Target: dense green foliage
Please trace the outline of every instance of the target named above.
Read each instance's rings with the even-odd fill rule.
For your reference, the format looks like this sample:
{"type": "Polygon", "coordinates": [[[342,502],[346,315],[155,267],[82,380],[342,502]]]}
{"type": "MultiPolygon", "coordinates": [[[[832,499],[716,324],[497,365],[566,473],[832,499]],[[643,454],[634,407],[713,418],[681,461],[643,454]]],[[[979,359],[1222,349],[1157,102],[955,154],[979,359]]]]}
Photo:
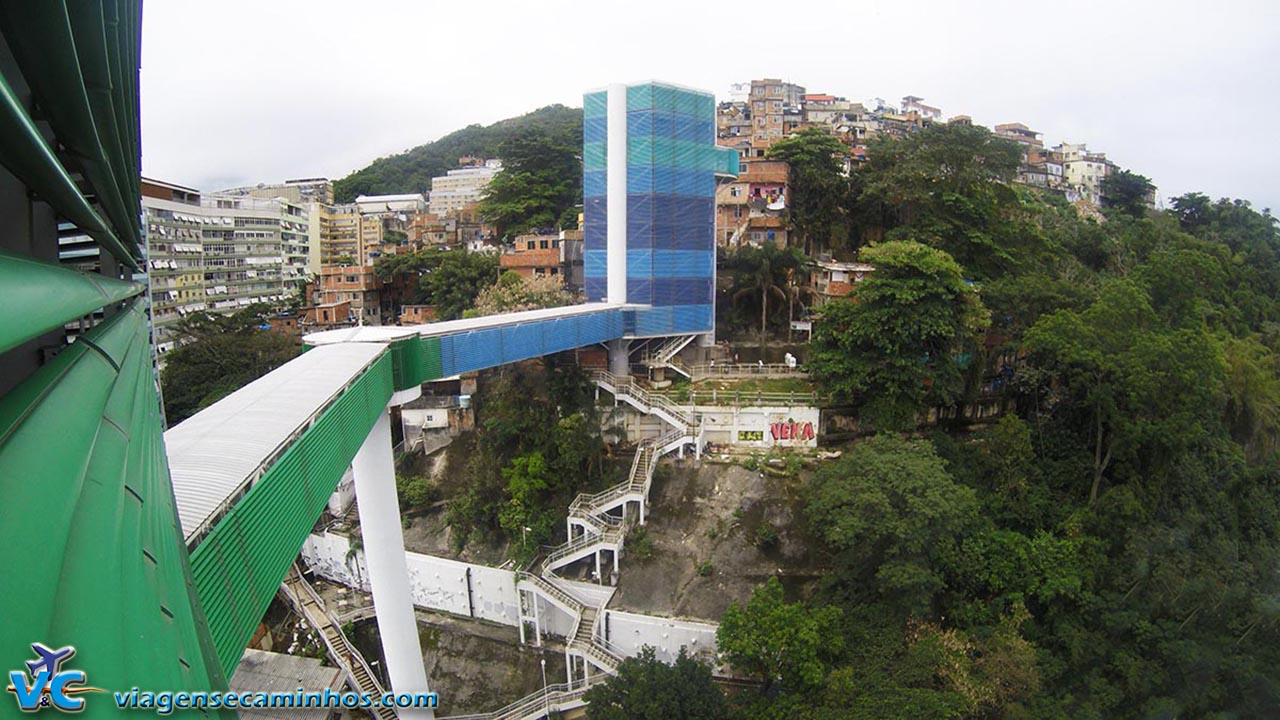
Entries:
{"type": "Polygon", "coordinates": [[[498,152],[504,166],[490,182],[478,207],[482,218],[495,226],[498,236],[506,239],[529,231],[560,226],[577,228],[577,207],[582,203],[582,129],[580,116],[575,124],[524,127],[503,142],[498,152]]]}
{"type": "MultiPolygon", "coordinates": [[[[1243,203],[1191,194],[1172,199],[1169,212],[1146,207],[1146,178],[1122,173],[1109,185],[1105,220],[1078,212],[1060,198],[1009,185],[1017,155],[984,130],[936,126],[904,140],[873,145],[868,164],[854,172],[850,247],[876,266],[849,301],[822,308],[811,363],[825,389],[859,398],[860,419],[885,428],[878,404],[899,397],[908,420],[923,419],[927,407],[971,404],[979,386],[1003,398],[1004,416],[979,429],[945,424],[927,438],[882,434],[856,443],[841,460],[822,464],[806,487],[806,517],[831,558],[831,573],[805,604],[809,614],[840,607],[839,650],[827,656],[820,681],[802,689],[785,684],[734,703],[743,718],[1096,718],[1271,717],[1280,703],[1280,238],[1274,218],[1243,203]],[[978,334],[984,305],[991,314],[985,338],[978,334]]],[[[730,658],[743,672],[760,673],[751,657],[730,658]]]]}
{"type": "Polygon", "coordinates": [[[482,292],[498,281],[499,263],[497,255],[459,250],[446,251],[432,248],[410,253],[382,256],[375,260],[374,272],[383,281],[399,274],[408,274],[417,277],[417,291],[413,299],[414,303],[435,305],[439,320],[452,320],[460,318],[475,305],[482,292]]]}
{"type": "Polygon", "coordinates": [[[1125,170],[1108,174],[1102,181],[1102,189],[1105,207],[1136,218],[1141,218],[1146,214],[1148,197],[1154,198],[1155,187],[1147,177],[1125,170]]]}
{"type": "Polygon", "coordinates": [[[788,162],[790,170],[788,185],[791,199],[788,215],[790,224],[800,236],[805,253],[810,254],[828,248],[834,235],[842,226],[847,208],[848,180],[845,176],[843,163],[848,154],[846,146],[823,129],[810,128],[776,142],[768,150],[768,158],[788,162]]]}
{"type": "Polygon", "coordinates": [[[499,277],[498,282],[483,289],[477,297],[473,307],[465,312],[463,316],[472,317],[571,305],[574,299],[564,288],[563,278],[559,275],[545,275],[526,278],[515,272],[508,270],[499,277]]]}
{"type": "Polygon", "coordinates": [[[269,323],[274,311],[267,305],[255,304],[229,315],[198,313],[187,316],[176,327],[180,345],[163,356],[161,383],[168,425],[176,424],[297,356],[301,350],[297,341],[290,336],[260,328],[269,323]]]}
{"type": "Polygon", "coordinates": [[[539,360],[515,364],[483,372],[474,401],[478,425],[464,471],[465,491],[450,500],[448,516],[457,544],[504,537],[518,545],[520,553],[530,553],[551,540],[565,509],[577,492],[597,487],[608,480],[604,459],[605,445],[593,391],[583,371],[574,364],[558,364],[554,355],[539,360]]]}
{"type": "Polygon", "coordinates": [[[1023,194],[1008,184],[1016,175],[1021,153],[1016,143],[999,138],[983,127],[958,124],[936,124],[903,140],[882,139],[870,145],[867,163],[853,174],[855,238],[871,229],[892,239],[912,239],[942,250],[954,257],[973,278],[985,278],[1032,259],[1039,245],[1039,234],[1027,219],[1033,212],[1023,194]]]}
{"type": "Polygon", "coordinates": [[[783,308],[788,309],[787,320],[791,318],[801,297],[801,280],[806,258],[797,248],[780,248],[771,242],[759,246],[745,245],[725,259],[725,265],[731,274],[733,282],[730,293],[732,311],[742,307],[758,307],[761,348],[766,341],[769,321],[778,322],[783,308]]]}
{"type": "Polygon", "coordinates": [[[472,125],[434,141],[392,156],[382,158],[334,183],[336,202],[351,202],[361,194],[427,193],[431,186],[431,179],[457,167],[459,158],[466,156],[485,158],[498,157],[504,143],[526,131],[540,132],[556,136],[574,136],[581,145],[582,109],[551,105],[519,117],[501,121],[488,126],[472,125]]]}
{"type": "Polygon", "coordinates": [[[876,428],[902,428],[914,426],[917,415],[929,405],[948,405],[959,399],[964,380],[958,355],[972,352],[989,316],[973,288],[965,283],[960,266],[946,252],[912,241],[890,241],[864,248],[859,259],[876,267],[847,299],[834,301],[825,306],[816,324],[809,365],[815,376],[836,398],[856,404],[865,423],[876,428]]]}
{"type": "Polygon", "coordinates": [[[798,603],[784,602],[782,586],[776,578],[770,578],[768,582],[755,590],[744,607],[734,603],[725,612],[717,632],[717,643],[723,657],[736,668],[757,678],[768,687],[776,685],[796,691],[820,685],[827,670],[827,659],[841,649],[843,639],[833,631],[841,616],[841,611],[834,606],[811,610],[798,603]]]}
{"type": "Polygon", "coordinates": [[[683,647],[674,664],[667,664],[655,658],[653,648],[645,646],[638,656],[627,658],[620,664],[615,675],[588,690],[584,699],[588,703],[587,716],[588,720],[722,720],[727,717],[727,704],[723,695],[714,683],[708,666],[687,656],[683,647]]]}

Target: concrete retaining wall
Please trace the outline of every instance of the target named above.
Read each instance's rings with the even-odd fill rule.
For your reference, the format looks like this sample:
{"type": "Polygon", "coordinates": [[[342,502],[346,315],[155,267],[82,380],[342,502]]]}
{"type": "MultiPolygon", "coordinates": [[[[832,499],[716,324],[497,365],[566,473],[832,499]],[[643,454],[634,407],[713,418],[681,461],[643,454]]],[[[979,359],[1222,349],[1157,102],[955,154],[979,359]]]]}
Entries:
{"type": "Polygon", "coordinates": [[[681,647],[686,647],[689,655],[713,662],[716,645],[716,624],[679,620],[611,610],[607,610],[605,620],[608,642],[624,654],[630,656],[638,655],[641,648],[646,645],[654,647],[657,659],[670,663],[675,661],[681,647]]]}

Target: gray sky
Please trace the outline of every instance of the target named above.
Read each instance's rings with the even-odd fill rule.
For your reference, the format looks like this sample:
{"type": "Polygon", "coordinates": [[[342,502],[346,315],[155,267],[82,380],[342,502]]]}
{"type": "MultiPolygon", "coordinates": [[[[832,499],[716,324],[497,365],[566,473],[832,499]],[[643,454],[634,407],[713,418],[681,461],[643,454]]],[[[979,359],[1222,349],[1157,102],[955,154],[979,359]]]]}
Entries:
{"type": "Polygon", "coordinates": [[[949,116],[963,113],[988,126],[1017,120],[1045,134],[1046,143],[1081,142],[1155,181],[1165,198],[1191,191],[1242,198],[1280,211],[1280,146],[1273,129],[1280,105],[1280,3],[1275,0],[1014,2],[944,0],[831,2],[628,2],[583,1],[485,2],[154,0],[144,6],[142,77],[143,164],[146,175],[205,190],[298,177],[341,177],[377,158],[427,142],[471,123],[486,124],[552,103],[580,106],[582,91],[612,82],[659,79],[727,94],[729,83],[774,76],[854,100],[919,95],[949,116]]]}

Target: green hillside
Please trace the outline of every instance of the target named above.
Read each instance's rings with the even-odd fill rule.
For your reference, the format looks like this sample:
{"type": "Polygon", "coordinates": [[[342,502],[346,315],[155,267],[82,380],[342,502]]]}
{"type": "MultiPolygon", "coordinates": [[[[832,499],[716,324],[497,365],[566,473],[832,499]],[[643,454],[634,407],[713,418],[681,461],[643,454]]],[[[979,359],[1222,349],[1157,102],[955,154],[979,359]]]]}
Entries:
{"type": "Polygon", "coordinates": [[[582,133],[582,109],[552,104],[521,116],[500,121],[488,126],[472,125],[425,144],[399,154],[377,159],[369,165],[335,182],[335,197],[338,202],[351,202],[360,194],[383,194],[430,191],[431,179],[457,167],[458,157],[471,155],[489,158],[497,156],[500,144],[524,131],[530,130],[580,146],[582,133]]]}

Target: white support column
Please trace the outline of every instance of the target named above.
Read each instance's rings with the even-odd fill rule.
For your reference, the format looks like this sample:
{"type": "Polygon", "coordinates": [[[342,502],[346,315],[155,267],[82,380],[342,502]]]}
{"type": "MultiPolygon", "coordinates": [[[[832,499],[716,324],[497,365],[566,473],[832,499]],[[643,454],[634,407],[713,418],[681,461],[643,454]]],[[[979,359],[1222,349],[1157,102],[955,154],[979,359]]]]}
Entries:
{"type": "MultiPolygon", "coordinates": [[[[616,339],[608,342],[608,352],[609,372],[619,378],[626,379],[630,374],[629,351],[630,340],[616,339]]],[[[615,392],[615,405],[619,401],[615,392]]]]}
{"type": "Polygon", "coordinates": [[[644,526],[645,522],[645,502],[643,498],[638,502],[639,508],[639,524],[644,526]]]}
{"type": "Polygon", "coordinates": [[[601,554],[602,550],[598,549],[595,553],[596,579],[598,584],[603,584],[603,580],[601,566],[601,554]]]}
{"type": "MultiPolygon", "coordinates": [[[[352,462],[364,552],[391,689],[398,693],[424,693],[429,692],[410,587],[395,480],[389,413],[383,410],[352,462]]],[[[402,718],[434,719],[434,712],[429,709],[406,709],[398,711],[402,718]]]]}
{"type": "Polygon", "coordinates": [[[607,301],[611,303],[627,303],[627,170],[628,148],[627,117],[627,87],[622,84],[612,84],[607,89],[606,188],[606,239],[607,301]]]}
{"type": "Polygon", "coordinates": [[[533,595],[534,623],[536,641],[535,645],[542,648],[543,640],[543,634],[540,619],[540,610],[538,596],[536,592],[533,595]]]}
{"type": "Polygon", "coordinates": [[[526,591],[517,588],[518,602],[518,623],[520,643],[522,645],[526,644],[526,637],[525,626],[526,622],[525,605],[527,595],[526,591]]]}

